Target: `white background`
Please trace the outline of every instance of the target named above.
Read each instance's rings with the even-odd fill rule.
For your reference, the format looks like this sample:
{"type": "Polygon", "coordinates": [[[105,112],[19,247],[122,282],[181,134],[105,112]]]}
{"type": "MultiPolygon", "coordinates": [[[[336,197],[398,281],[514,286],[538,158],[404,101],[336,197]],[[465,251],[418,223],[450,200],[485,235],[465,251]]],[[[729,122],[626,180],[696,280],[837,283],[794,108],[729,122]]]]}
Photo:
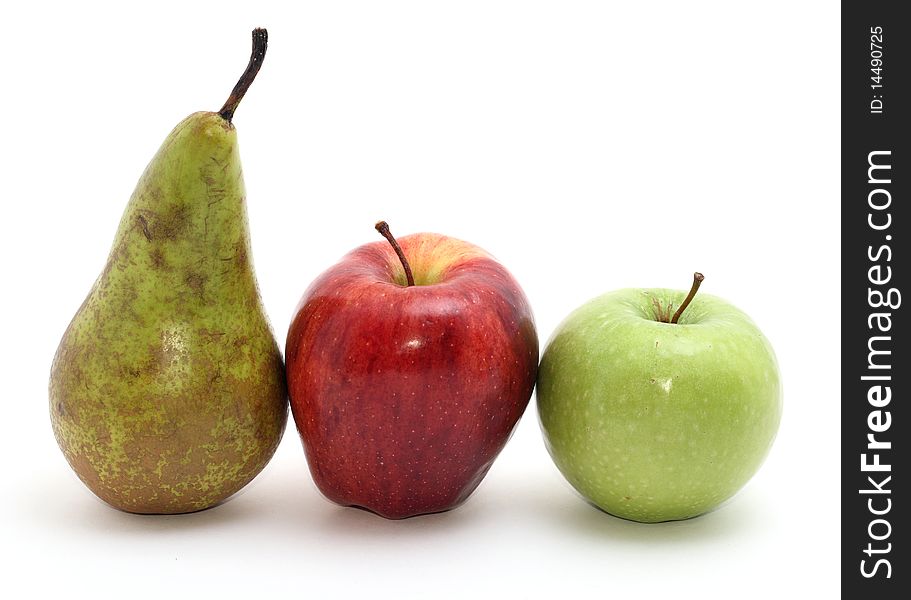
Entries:
{"type": "Polygon", "coordinates": [[[163,597],[540,597],[591,594],[646,598],[762,598],[787,590],[788,597],[833,597],[838,587],[839,277],[839,24],[838,3],[822,1],[712,2],[304,2],[294,9],[248,2],[95,5],[79,2],[3,10],[0,154],[3,187],[2,246],[3,493],[0,498],[3,587],[77,597],[163,597]],[[472,499],[452,513],[394,522],[327,503],[313,487],[293,424],[273,461],[251,485],[221,507],[190,516],[144,517],[119,513],[96,500],[71,472],[54,442],[47,414],[46,377],[59,338],[102,267],[124,206],[139,175],[171,128],[189,112],[219,108],[248,60],[250,29],[268,26],[271,42],[263,70],[236,114],[247,189],[255,261],[263,298],[280,342],[306,284],[348,250],[378,238],[372,223],[385,218],[398,236],[427,229],[467,239],[494,253],[521,282],[535,309],[542,345],[567,312],[596,294],[627,286],[687,287],[696,269],[707,274],[704,291],[726,297],[755,318],[777,350],[785,386],[785,412],[778,439],[763,469],[734,500],[712,514],[679,524],[639,525],[606,516],[579,500],[556,470],[542,446],[533,400],[513,439],[472,499]]]}

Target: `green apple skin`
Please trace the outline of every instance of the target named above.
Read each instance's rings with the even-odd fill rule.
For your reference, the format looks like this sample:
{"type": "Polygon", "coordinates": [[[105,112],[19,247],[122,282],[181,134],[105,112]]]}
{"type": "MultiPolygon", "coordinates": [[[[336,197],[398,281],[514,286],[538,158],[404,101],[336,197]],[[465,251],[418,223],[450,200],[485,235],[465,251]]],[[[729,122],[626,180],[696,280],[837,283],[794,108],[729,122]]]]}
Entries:
{"type": "Polygon", "coordinates": [[[560,471],[578,492],[601,509],[616,516],[640,522],[656,522],[685,519],[708,512],[736,493],[756,472],[767,455],[777,433],[782,409],[780,375],[772,347],[748,316],[722,299],[698,293],[676,324],[660,322],[655,317],[654,299],[664,306],[680,306],[686,292],[664,289],[624,289],[597,297],[571,313],[556,330],[544,351],[537,382],[537,406],[547,448],[560,471]]]}

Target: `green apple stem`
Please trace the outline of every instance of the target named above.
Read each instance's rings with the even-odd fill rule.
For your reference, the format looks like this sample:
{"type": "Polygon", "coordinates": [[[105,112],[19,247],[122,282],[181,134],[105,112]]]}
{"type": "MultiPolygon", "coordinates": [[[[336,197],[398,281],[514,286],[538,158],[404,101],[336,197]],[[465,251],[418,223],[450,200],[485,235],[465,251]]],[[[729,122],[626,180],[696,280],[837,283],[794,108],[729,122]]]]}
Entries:
{"type": "Polygon", "coordinates": [[[694,276],[694,280],[688,295],[674,314],[671,320],[671,324],[677,324],[680,317],[684,311],[688,306],[696,294],[704,278],[703,274],[695,271],[694,276]]]}
{"type": "Polygon", "coordinates": [[[252,51],[248,65],[233,89],[228,99],[220,110],[219,115],[231,124],[234,112],[255,78],[261,67],[266,52],[268,39],[267,29],[257,28],[252,31],[252,51]]]}
{"type": "Polygon", "coordinates": [[[408,288],[415,285],[412,271],[408,262],[402,250],[397,241],[391,233],[389,226],[385,221],[380,221],[375,224],[375,229],[390,243],[397,255],[404,269],[408,288]]]}

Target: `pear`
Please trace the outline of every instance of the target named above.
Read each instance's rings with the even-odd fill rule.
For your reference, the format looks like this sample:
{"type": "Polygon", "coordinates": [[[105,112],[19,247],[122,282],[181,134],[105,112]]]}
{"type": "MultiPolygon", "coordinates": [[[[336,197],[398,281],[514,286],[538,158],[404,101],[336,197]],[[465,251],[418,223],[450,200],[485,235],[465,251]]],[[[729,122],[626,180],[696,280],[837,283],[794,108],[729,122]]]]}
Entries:
{"type": "Polygon", "coordinates": [[[265,29],[253,31],[253,52],[247,68],[220,112],[195,112],[175,127],[143,173],[122,217],[107,263],[63,336],[52,364],[49,388],[50,410],[54,434],[71,467],[92,492],[114,507],[133,513],[184,513],[210,508],[240,490],[264,468],[279,444],[288,417],[283,360],[262,305],[252,263],[245,198],[233,113],[260,68],[268,43],[265,29]]]}

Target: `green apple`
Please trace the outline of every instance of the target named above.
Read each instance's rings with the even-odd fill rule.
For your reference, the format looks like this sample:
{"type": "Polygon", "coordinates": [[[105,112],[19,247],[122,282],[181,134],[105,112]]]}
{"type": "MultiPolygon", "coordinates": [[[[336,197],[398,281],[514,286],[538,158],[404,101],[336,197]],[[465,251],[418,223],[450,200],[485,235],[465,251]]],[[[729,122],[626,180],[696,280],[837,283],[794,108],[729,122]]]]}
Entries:
{"type": "Polygon", "coordinates": [[[781,385],[776,359],[769,342],[746,314],[720,298],[696,293],[703,276],[697,273],[691,293],[665,289],[624,289],[597,297],[571,313],[555,331],[544,352],[537,380],[538,412],[547,447],[559,470],[584,497],[608,513],[631,520],[649,522],[685,519],[708,512],[736,493],[756,473],[775,439],[781,415],[781,385]]]}

